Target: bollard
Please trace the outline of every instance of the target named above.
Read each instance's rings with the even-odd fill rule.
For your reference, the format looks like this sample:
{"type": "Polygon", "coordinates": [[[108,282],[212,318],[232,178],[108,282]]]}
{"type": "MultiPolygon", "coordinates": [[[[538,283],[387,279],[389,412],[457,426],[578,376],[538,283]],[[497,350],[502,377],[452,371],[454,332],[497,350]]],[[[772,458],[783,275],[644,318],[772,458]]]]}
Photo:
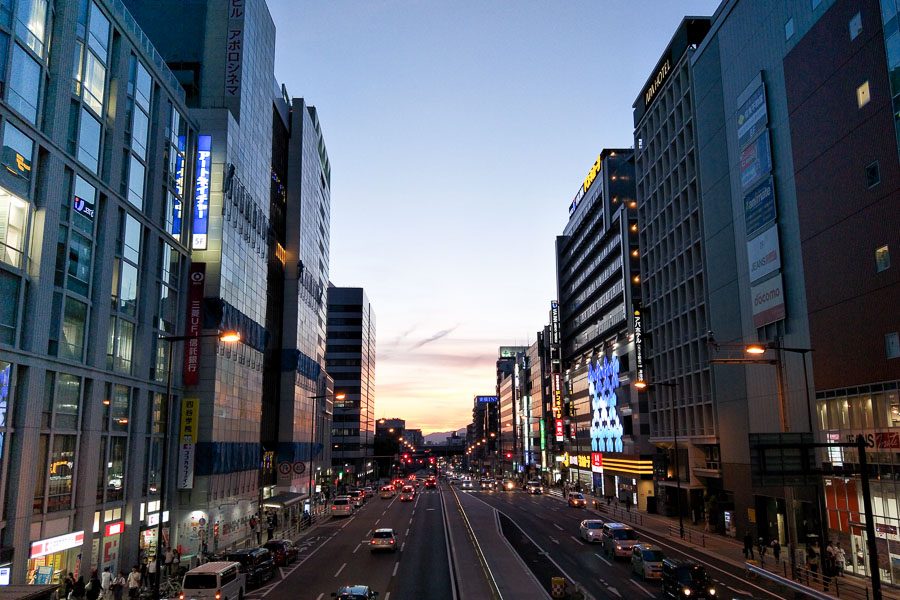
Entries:
{"type": "Polygon", "coordinates": [[[553,577],[551,580],[551,594],[552,598],[565,598],[566,592],[567,582],[564,577],[553,577]]]}

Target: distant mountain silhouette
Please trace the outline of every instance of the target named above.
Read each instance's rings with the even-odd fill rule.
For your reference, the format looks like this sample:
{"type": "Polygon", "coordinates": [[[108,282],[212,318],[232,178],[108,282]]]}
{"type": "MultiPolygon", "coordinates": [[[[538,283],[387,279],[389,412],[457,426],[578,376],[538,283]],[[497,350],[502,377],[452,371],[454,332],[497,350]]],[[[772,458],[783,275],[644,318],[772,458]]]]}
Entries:
{"type": "MultiPolygon", "coordinates": [[[[446,438],[451,436],[454,432],[452,431],[445,432],[436,432],[424,436],[425,444],[441,444],[446,442],[446,438]]],[[[455,432],[455,433],[461,437],[465,437],[466,428],[464,427],[455,432]]]]}

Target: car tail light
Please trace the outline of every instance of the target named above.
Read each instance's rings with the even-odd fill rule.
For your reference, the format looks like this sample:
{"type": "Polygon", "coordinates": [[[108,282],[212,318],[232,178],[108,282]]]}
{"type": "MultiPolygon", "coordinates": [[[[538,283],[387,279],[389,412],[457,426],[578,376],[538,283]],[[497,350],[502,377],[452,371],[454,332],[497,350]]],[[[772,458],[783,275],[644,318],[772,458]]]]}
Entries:
{"type": "Polygon", "coordinates": [[[215,600],[221,600],[221,590],[217,588],[215,596],[215,600]]]}

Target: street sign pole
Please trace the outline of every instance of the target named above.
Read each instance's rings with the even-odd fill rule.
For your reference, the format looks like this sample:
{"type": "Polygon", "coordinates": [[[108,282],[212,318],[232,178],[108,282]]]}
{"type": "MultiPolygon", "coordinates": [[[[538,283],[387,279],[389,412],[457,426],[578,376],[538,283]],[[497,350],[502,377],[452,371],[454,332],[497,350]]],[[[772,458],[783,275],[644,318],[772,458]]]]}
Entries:
{"type": "Polygon", "coordinates": [[[871,497],[869,476],[866,453],[866,440],[861,434],[856,437],[856,446],[859,454],[858,458],[860,467],[863,496],[864,512],[866,516],[866,531],[868,556],[873,598],[877,600],[882,599],[880,572],[878,561],[874,519],[871,497]]]}

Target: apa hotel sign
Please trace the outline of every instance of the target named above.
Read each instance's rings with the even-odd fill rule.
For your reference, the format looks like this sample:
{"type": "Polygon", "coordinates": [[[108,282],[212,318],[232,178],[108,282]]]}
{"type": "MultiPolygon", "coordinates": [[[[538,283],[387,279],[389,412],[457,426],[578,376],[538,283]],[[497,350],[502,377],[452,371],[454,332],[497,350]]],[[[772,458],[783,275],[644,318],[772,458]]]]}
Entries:
{"type": "Polygon", "coordinates": [[[668,78],[671,74],[671,60],[670,56],[666,56],[657,68],[645,89],[643,93],[645,107],[649,107],[652,102],[668,78]]]}

